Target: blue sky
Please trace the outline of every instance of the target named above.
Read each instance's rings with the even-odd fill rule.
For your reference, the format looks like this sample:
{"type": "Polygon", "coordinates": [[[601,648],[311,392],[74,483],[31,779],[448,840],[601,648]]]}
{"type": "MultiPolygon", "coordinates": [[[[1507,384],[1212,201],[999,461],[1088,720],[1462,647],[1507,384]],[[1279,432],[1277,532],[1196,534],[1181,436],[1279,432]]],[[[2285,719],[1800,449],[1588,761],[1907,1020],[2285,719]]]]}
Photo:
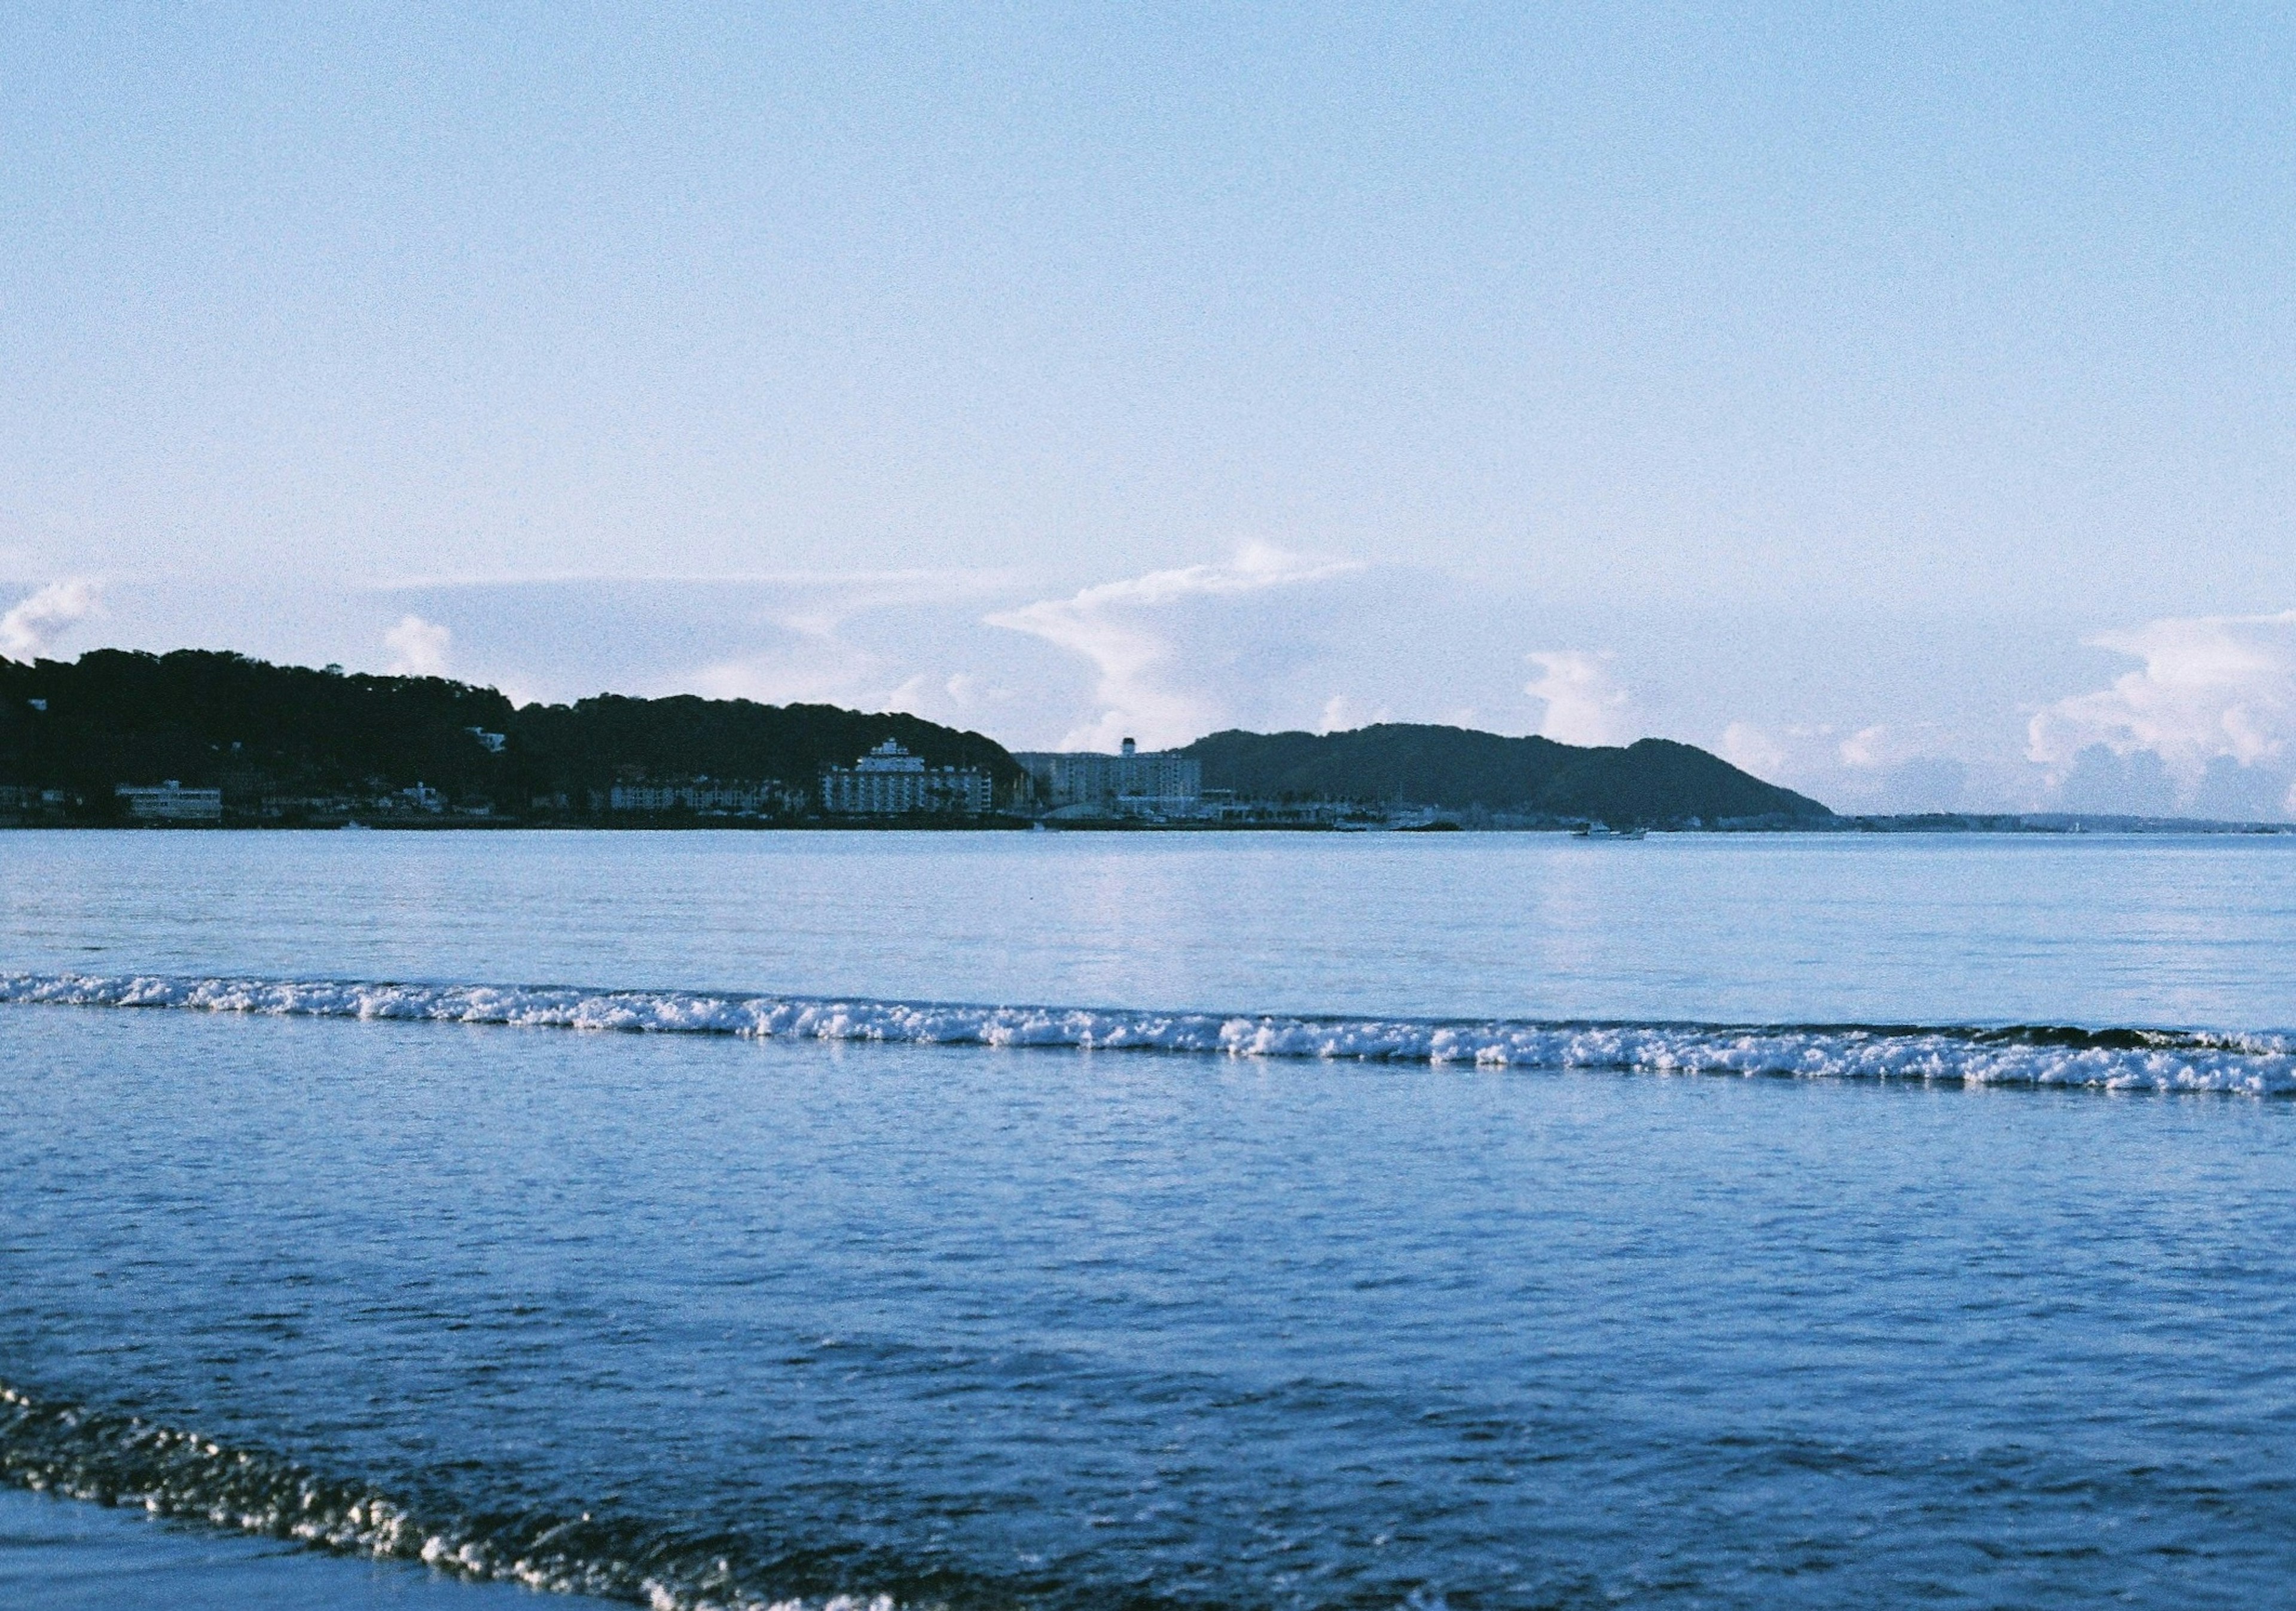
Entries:
{"type": "Polygon", "coordinates": [[[1026,745],[1183,740],[1207,728],[1431,718],[1589,740],[1665,732],[1849,806],[2159,806],[2285,814],[2296,756],[2296,18],[2284,8],[350,8],[23,5],[0,21],[0,653],[206,643],[290,659],[450,671],[536,697],[678,689],[910,708],[1026,745]]]}

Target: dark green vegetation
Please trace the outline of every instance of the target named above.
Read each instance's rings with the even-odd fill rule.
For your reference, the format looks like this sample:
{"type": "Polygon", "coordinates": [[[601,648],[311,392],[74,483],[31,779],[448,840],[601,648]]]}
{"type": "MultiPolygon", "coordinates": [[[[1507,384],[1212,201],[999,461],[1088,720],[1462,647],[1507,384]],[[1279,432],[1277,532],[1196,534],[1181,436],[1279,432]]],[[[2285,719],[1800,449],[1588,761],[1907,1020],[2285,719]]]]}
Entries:
{"type": "MultiPolygon", "coordinates": [[[[161,655],[100,649],[74,661],[0,662],[0,815],[18,820],[116,821],[115,786],[170,781],[223,790],[225,821],[250,822],[694,820],[699,814],[783,822],[813,816],[820,769],[846,764],[890,737],[934,766],[974,766],[990,773],[999,804],[1022,805],[1025,773],[995,741],[906,716],[680,696],[650,700],[606,694],[569,705],[514,705],[496,691],[433,677],[381,676],[275,666],[226,652],[184,650],[161,655]],[[689,784],[701,778],[748,788],[741,799],[615,807],[617,786],[689,784]]],[[[1535,825],[1596,819],[1614,824],[1787,826],[1837,822],[1824,806],[1759,781],[1700,749],[1661,740],[1593,749],[1441,726],[1384,724],[1341,734],[1217,732],[1183,751],[1202,762],[1204,785],[1249,801],[1342,801],[1435,806],[1478,822],[1535,825]]]]}
{"type": "Polygon", "coordinates": [[[71,663],[0,661],[0,785],[66,791],[77,814],[101,821],[113,813],[112,786],[176,779],[190,787],[220,787],[232,818],[289,820],[359,810],[419,782],[442,793],[451,808],[514,819],[588,814],[617,781],[703,776],[811,789],[822,765],[845,764],[890,737],[931,764],[985,767],[1007,796],[1024,775],[1000,745],[904,715],[868,715],[826,706],[775,707],[682,696],[652,700],[607,695],[566,706],[514,706],[497,691],[436,677],[381,676],[279,666],[225,652],[184,650],[160,655],[99,649],[71,663]]]}
{"type": "Polygon", "coordinates": [[[1201,762],[1204,788],[1233,790],[1239,798],[1342,798],[1373,802],[1410,802],[1458,811],[1540,820],[1597,819],[1611,823],[1756,822],[1805,825],[1831,822],[1834,814],[1817,801],[1767,783],[1694,747],[1649,738],[1626,747],[1571,747],[1540,737],[1513,738],[1447,726],[1385,724],[1336,734],[1218,732],[1199,740],[1182,752],[1201,762]]]}
{"type": "Polygon", "coordinates": [[[989,772],[1001,798],[1021,787],[1026,774],[1001,745],[978,733],[950,729],[906,714],[869,714],[824,705],[767,706],[746,700],[717,700],[685,695],[648,699],[607,694],[568,705],[521,707],[511,719],[510,743],[538,776],[558,788],[602,787],[621,769],[659,778],[702,776],[775,780],[808,789],[824,765],[850,766],[860,755],[890,737],[932,766],[975,767],[989,772]]]}

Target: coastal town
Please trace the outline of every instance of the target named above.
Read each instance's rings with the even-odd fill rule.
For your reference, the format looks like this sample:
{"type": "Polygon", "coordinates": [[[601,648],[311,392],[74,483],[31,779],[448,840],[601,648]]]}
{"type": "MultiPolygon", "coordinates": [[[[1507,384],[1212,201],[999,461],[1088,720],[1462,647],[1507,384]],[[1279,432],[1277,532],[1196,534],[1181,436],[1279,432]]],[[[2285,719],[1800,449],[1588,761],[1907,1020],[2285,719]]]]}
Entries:
{"type": "MultiPolygon", "coordinates": [[[[1118,752],[1013,752],[1024,775],[1002,797],[991,772],[979,766],[932,765],[889,737],[846,765],[824,765],[811,781],[693,776],[653,777],[627,767],[628,776],[577,799],[560,793],[532,797],[515,820],[591,820],[608,825],[978,824],[998,820],[1055,827],[1263,826],[1419,829],[1457,827],[1457,819],[1430,807],[1375,808],[1343,800],[1238,800],[1234,790],[1204,789],[1201,762],[1175,751],[1143,751],[1128,737],[1118,752]]],[[[494,800],[460,797],[424,782],[371,792],[266,793],[235,798],[225,788],[167,780],[113,786],[114,817],[123,826],[477,826],[514,820],[494,800]]],[[[68,791],[0,785],[0,821],[68,817],[84,803],[68,791]]]]}
{"type": "Polygon", "coordinates": [[[1585,745],[1439,724],[1389,722],[1325,732],[1219,730],[1174,748],[1009,749],[991,737],[903,713],[697,697],[600,694],[562,704],[516,703],[495,688],[439,678],[274,665],[226,651],[93,650],[73,661],[0,659],[0,828],[322,829],[717,828],[1393,831],[1517,830],[1631,839],[1649,831],[2014,832],[2282,831],[2285,824],[2048,814],[1847,816],[1693,745],[1652,735],[1619,745],[1585,745]]]}
{"type": "Polygon", "coordinates": [[[95,650],[72,661],[0,659],[0,827],[305,828],[709,827],[1399,830],[1783,826],[1832,818],[1824,806],[1759,779],[1695,747],[1655,738],[1604,748],[1431,724],[1382,724],[1344,732],[1212,732],[1178,748],[1147,748],[1127,736],[1112,749],[1011,750],[990,737],[903,713],[674,695],[650,698],[603,693],[562,704],[514,701],[495,688],[439,678],[275,665],[226,651],[95,650]]]}
{"type": "Polygon", "coordinates": [[[2284,831],[2280,824],[2064,814],[1845,816],[1689,744],[1654,737],[1604,747],[1426,724],[1386,723],[1337,732],[1215,732],[1176,748],[1021,750],[911,715],[677,695],[649,699],[604,693],[568,704],[515,704],[495,689],[447,680],[276,666],[223,651],[150,653],[98,650],[73,662],[0,660],[0,828],[308,829],[723,828],[1349,832],[1515,830],[1632,839],[1648,831],[2010,832],[2284,831]]]}

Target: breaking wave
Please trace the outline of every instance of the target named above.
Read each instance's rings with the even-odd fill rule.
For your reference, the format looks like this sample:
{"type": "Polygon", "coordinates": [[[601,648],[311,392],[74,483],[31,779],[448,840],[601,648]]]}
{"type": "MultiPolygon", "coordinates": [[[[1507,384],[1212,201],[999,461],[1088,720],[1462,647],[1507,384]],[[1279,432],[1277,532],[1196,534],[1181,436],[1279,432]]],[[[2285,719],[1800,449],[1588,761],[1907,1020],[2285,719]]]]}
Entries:
{"type": "Polygon", "coordinates": [[[586,1514],[433,1515],[367,1484],[328,1477],[274,1452],[242,1447],[131,1415],[43,1399],[0,1383],[0,1481],[60,1496],[142,1509],[154,1517],[288,1541],[333,1552],[421,1563],[472,1580],[518,1583],[537,1590],[615,1599],[672,1611],[895,1611],[890,1596],[829,1593],[815,1597],[762,1595],[742,1582],[747,1574],[705,1540],[586,1514]]]}
{"type": "Polygon", "coordinates": [[[2296,1093],[2296,1035],[2039,1026],[1984,1026],[1732,1025],[1327,1018],[929,1003],[689,992],[154,976],[36,975],[0,973],[0,1002],[177,1009],[239,1014],[399,1020],[667,1034],[1086,1050],[1146,1050],[1243,1058],[1816,1077],[2267,1095],[2296,1093]]]}

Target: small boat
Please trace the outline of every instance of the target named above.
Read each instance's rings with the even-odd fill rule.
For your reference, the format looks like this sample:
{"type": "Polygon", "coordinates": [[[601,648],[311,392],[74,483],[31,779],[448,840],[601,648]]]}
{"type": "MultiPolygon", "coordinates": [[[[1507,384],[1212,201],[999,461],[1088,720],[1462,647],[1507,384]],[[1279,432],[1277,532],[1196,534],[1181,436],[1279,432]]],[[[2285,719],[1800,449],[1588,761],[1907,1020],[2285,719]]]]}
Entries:
{"type": "Polygon", "coordinates": [[[1622,839],[1639,840],[1645,837],[1647,830],[1638,825],[1616,830],[1603,822],[1597,821],[1586,823],[1572,830],[1573,837],[1594,839],[1622,839]]]}

